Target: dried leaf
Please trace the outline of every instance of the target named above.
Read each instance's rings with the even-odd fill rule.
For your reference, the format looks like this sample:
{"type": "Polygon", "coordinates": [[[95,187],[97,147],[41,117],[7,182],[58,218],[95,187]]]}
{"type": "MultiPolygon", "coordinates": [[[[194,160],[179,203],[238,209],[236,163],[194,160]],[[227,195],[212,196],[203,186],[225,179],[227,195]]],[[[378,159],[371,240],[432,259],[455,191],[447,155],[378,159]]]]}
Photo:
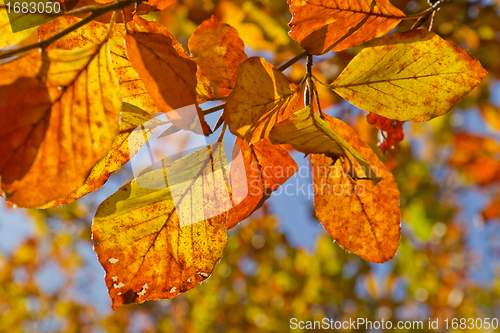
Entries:
{"type": "Polygon", "coordinates": [[[109,50],[106,43],[74,51],[51,50],[44,54],[44,60],[39,73],[32,73],[32,77],[21,77],[11,84],[0,87],[0,127],[9,129],[0,134],[0,172],[3,189],[8,200],[22,207],[35,207],[43,205],[52,200],[68,196],[83,184],[89,172],[100,159],[106,155],[118,131],[118,123],[121,104],[118,84],[111,67],[109,50]]]}
{"type": "Polygon", "coordinates": [[[105,184],[112,173],[118,170],[132,158],[143,145],[144,140],[144,136],[150,137],[154,131],[161,123],[158,119],[154,118],[148,113],[128,103],[124,103],[121,113],[120,120],[119,134],[115,139],[111,147],[106,156],[99,161],[92,169],[85,182],[80,188],[65,198],[54,200],[38,208],[47,208],[60,206],[69,203],[78,199],[89,193],[93,192],[100,188],[105,184]],[[146,134],[133,130],[147,122],[149,126],[145,128],[146,134]]]}
{"type": "Polygon", "coordinates": [[[387,0],[368,0],[350,1],[320,0],[288,0],[293,18],[289,24],[291,30],[289,34],[295,40],[300,43],[305,50],[312,54],[318,55],[331,51],[342,51],[370,40],[384,35],[392,30],[405,16],[399,9],[395,7],[387,0]]]}
{"type": "Polygon", "coordinates": [[[426,121],[446,113],[466,94],[476,86],[486,74],[479,62],[470,56],[468,52],[444,40],[434,33],[424,30],[413,30],[406,32],[398,33],[381,38],[362,50],[347,66],[337,79],[332,84],[333,90],[354,105],[364,110],[378,114],[387,118],[402,121],[426,121]]]}
{"type": "Polygon", "coordinates": [[[298,169],[297,164],[287,151],[279,146],[272,145],[267,138],[257,142],[250,144],[238,138],[235,143],[230,171],[230,179],[232,198],[236,205],[228,211],[227,229],[233,228],[241,221],[246,218],[263,204],[270,196],[272,192],[276,190],[288,180],[298,169]]]}
{"type": "Polygon", "coordinates": [[[377,175],[371,168],[369,162],[329,125],[314,113],[309,106],[294,113],[288,119],[276,124],[270,133],[269,138],[273,144],[290,144],[295,149],[306,154],[325,154],[335,160],[339,157],[346,157],[351,161],[357,161],[361,168],[351,171],[358,177],[371,179],[375,186],[380,180],[377,175]]]}
{"type": "Polygon", "coordinates": [[[148,173],[125,185],[100,205],[93,222],[93,239],[98,242],[94,248],[101,264],[106,271],[106,282],[114,309],[123,304],[136,303],[163,298],[172,298],[183,292],[193,288],[211,274],[215,264],[222,256],[227,243],[225,224],[231,201],[227,189],[227,163],[222,144],[215,143],[181,159],[168,166],[148,173]]]}
{"type": "Polygon", "coordinates": [[[231,132],[246,141],[251,143],[259,141],[268,136],[269,132],[275,124],[287,118],[294,111],[296,106],[299,101],[299,94],[298,87],[289,81],[284,74],[283,74],[262,58],[252,57],[247,60],[238,66],[238,76],[235,87],[233,91],[228,98],[225,110],[223,116],[231,132]]]}
{"type": "Polygon", "coordinates": [[[183,119],[177,124],[172,116],[175,112],[166,115],[178,127],[207,135],[212,132],[205,121],[203,113],[197,102],[197,95],[196,91],[197,81],[196,74],[197,68],[194,62],[179,55],[173,45],[173,40],[169,37],[162,34],[142,33],[129,32],[125,37],[128,56],[134,68],[141,78],[148,92],[159,109],[166,113],[179,109],[191,106],[195,106],[197,113],[196,119],[183,119]]]}
{"type": "Polygon", "coordinates": [[[393,176],[366,143],[362,141],[351,127],[336,118],[325,116],[326,123],[341,137],[364,157],[374,169],[377,175],[383,180],[376,186],[366,181],[355,181],[344,172],[344,167],[340,159],[335,160],[325,155],[315,154],[311,155],[313,182],[315,189],[314,204],[318,218],[337,243],[347,250],[352,252],[371,262],[382,263],[392,259],[398,247],[400,234],[399,192],[393,176]]]}
{"type": "Polygon", "coordinates": [[[240,38],[236,29],[227,24],[220,22],[214,15],[208,20],[204,21],[194,32],[189,41],[188,45],[191,52],[191,57],[200,67],[207,76],[213,85],[223,88],[233,88],[235,84],[237,75],[237,66],[242,62],[248,58],[244,51],[244,46],[243,42],[240,38]]]}

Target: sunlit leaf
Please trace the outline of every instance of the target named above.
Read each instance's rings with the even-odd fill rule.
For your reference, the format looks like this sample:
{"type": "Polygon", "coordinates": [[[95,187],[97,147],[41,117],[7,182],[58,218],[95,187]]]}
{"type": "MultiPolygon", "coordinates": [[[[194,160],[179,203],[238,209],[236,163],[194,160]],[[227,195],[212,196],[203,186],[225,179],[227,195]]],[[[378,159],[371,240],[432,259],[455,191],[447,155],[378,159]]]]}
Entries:
{"type": "Polygon", "coordinates": [[[289,24],[291,28],[290,36],[302,45],[309,53],[318,55],[330,51],[340,51],[345,50],[353,46],[361,44],[374,38],[382,36],[391,31],[405,16],[399,9],[395,7],[387,0],[370,0],[348,1],[322,0],[288,0],[293,18],[289,24]]]}
{"type": "Polygon", "coordinates": [[[150,0],[146,3],[149,5],[155,7],[159,10],[163,10],[167,8],[176,2],[178,0],[150,0]]]}
{"type": "Polygon", "coordinates": [[[43,205],[52,200],[67,196],[80,187],[95,164],[106,155],[118,131],[119,114],[122,104],[120,99],[119,88],[111,66],[109,50],[106,43],[74,51],[51,50],[43,54],[44,60],[39,73],[32,73],[32,77],[21,77],[11,84],[0,87],[0,127],[7,129],[0,136],[0,170],[2,187],[8,200],[22,207],[34,207],[43,205]]]}
{"type": "Polygon", "coordinates": [[[100,205],[93,222],[93,238],[97,243],[94,248],[101,264],[106,271],[106,282],[114,309],[123,304],[163,298],[171,298],[194,287],[210,275],[216,262],[222,257],[227,241],[225,227],[227,211],[232,207],[227,185],[227,163],[222,143],[215,143],[162,168],[145,174],[125,185],[100,205]]]}
{"type": "MultiPolygon", "coordinates": [[[[362,141],[351,127],[336,118],[325,116],[325,122],[341,137],[364,157],[372,167],[377,176],[383,179],[376,185],[366,181],[355,181],[344,172],[344,165],[340,159],[335,160],[323,154],[315,154],[311,155],[313,182],[315,189],[314,203],[317,216],[325,228],[339,245],[369,261],[379,263],[385,262],[393,257],[398,247],[400,234],[399,192],[393,176],[366,143],[362,141]]],[[[353,161],[355,168],[360,166],[357,161],[353,161]]]]}
{"type": "Polygon", "coordinates": [[[299,94],[298,87],[287,79],[283,74],[262,58],[252,57],[247,60],[238,66],[238,76],[234,90],[229,96],[223,116],[231,132],[246,141],[253,143],[267,137],[273,125],[287,118],[294,111],[299,99],[299,94]]]}
{"type": "Polygon", "coordinates": [[[273,144],[289,144],[297,150],[306,154],[325,154],[335,160],[339,157],[343,156],[352,161],[356,160],[363,170],[353,170],[353,174],[363,178],[368,177],[376,185],[380,180],[375,172],[371,169],[370,164],[366,159],[341,136],[328,124],[313,112],[309,106],[296,112],[287,119],[275,125],[270,133],[269,138],[273,144]]]}
{"type": "Polygon", "coordinates": [[[196,91],[197,81],[196,74],[197,68],[194,62],[179,55],[175,49],[171,38],[163,34],[141,33],[136,33],[130,32],[125,36],[128,56],[134,68],[141,78],[148,92],[155,102],[158,108],[163,112],[167,113],[167,117],[173,121],[172,115],[168,115],[168,112],[190,106],[194,106],[197,111],[197,119],[191,121],[174,124],[181,128],[208,135],[211,131],[207,123],[205,122],[203,113],[197,102],[197,95],[196,91]]]}
{"type": "Polygon", "coordinates": [[[148,113],[130,104],[125,103],[122,109],[120,119],[119,135],[115,139],[107,155],[103,158],[93,167],[84,184],[69,196],[52,201],[39,208],[46,208],[60,206],[76,200],[91,192],[95,191],[104,185],[112,173],[118,170],[132,158],[142,146],[144,141],[144,136],[150,137],[155,128],[162,123],[148,113]],[[145,123],[148,123],[148,127],[144,129],[147,133],[145,134],[140,131],[133,131],[145,123]]]}
{"type": "Polygon", "coordinates": [[[236,205],[228,211],[227,229],[233,228],[241,221],[246,218],[257,209],[268,199],[272,192],[276,190],[288,180],[298,169],[297,164],[287,151],[279,146],[271,144],[267,138],[257,142],[250,144],[238,138],[235,143],[230,171],[230,178],[231,190],[233,201],[236,205]]]}
{"type": "Polygon", "coordinates": [[[194,32],[189,41],[188,45],[193,59],[200,67],[214,85],[223,88],[233,88],[236,81],[237,73],[237,66],[242,62],[248,58],[244,51],[244,45],[237,32],[236,29],[227,24],[220,22],[214,15],[208,20],[204,21],[194,32]]]}
{"type": "Polygon", "coordinates": [[[334,91],[354,105],[366,111],[376,113],[387,118],[402,121],[426,121],[446,113],[466,94],[481,82],[486,73],[478,61],[471,57],[468,52],[444,40],[434,33],[424,30],[412,30],[407,32],[398,33],[381,38],[362,50],[348,65],[332,85],[334,91]]]}

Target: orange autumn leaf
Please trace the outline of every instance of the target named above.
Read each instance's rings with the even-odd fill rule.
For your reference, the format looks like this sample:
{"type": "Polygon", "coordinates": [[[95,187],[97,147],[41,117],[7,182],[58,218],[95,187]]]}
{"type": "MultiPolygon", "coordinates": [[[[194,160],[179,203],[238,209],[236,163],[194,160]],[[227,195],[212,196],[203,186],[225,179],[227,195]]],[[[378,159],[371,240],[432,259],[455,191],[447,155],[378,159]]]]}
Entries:
{"type": "Polygon", "coordinates": [[[174,47],[172,38],[162,34],[143,33],[129,32],[125,37],[128,56],[134,68],[141,78],[148,92],[157,106],[178,127],[207,135],[212,132],[205,121],[203,113],[197,102],[197,95],[196,91],[197,81],[196,74],[197,68],[194,62],[179,55],[174,47]],[[181,109],[193,106],[196,110],[196,115],[190,113],[185,117],[181,109]]]}
{"type": "Polygon", "coordinates": [[[108,45],[94,45],[75,51],[51,50],[44,54],[40,73],[35,72],[29,77],[21,77],[11,84],[0,87],[0,127],[9,129],[0,134],[0,164],[1,186],[7,200],[23,207],[35,207],[43,205],[52,200],[67,196],[83,184],[90,170],[108,151],[118,131],[119,114],[122,106],[118,84],[111,66],[108,45]]]}
{"type": "Polygon", "coordinates": [[[497,199],[489,204],[483,211],[482,214],[483,219],[486,221],[491,219],[500,218],[500,199],[497,199]]]}
{"type": "Polygon", "coordinates": [[[101,264],[107,272],[105,278],[114,309],[123,304],[136,303],[163,298],[172,298],[183,292],[191,289],[210,276],[215,265],[223,255],[227,242],[225,226],[228,211],[231,205],[227,181],[227,163],[222,143],[216,143],[199,150],[162,168],[146,173],[125,185],[101,204],[97,210],[92,227],[92,237],[97,243],[94,248],[101,264]]]}
{"type": "Polygon", "coordinates": [[[500,161],[497,156],[500,154],[500,145],[495,140],[483,137],[468,135],[464,133],[460,133],[455,136],[454,141],[455,150],[448,163],[458,167],[464,171],[466,175],[470,177],[474,181],[481,185],[486,185],[500,180],[500,161]]]}
{"type": "MultiPolygon", "coordinates": [[[[348,250],[371,262],[380,263],[386,262],[394,256],[399,244],[400,228],[399,192],[393,175],[377,157],[368,145],[360,139],[352,128],[338,119],[325,115],[325,120],[328,124],[333,129],[368,161],[375,172],[382,180],[376,185],[366,180],[354,180],[344,172],[344,165],[341,159],[334,160],[323,154],[312,154],[311,159],[313,182],[315,189],[314,204],[317,216],[325,228],[339,245],[348,250]]],[[[352,161],[355,168],[360,166],[356,161],[352,161]]]]}
{"type": "MultiPolygon", "coordinates": [[[[132,104],[152,114],[159,112],[154,102],[147,92],[139,76],[128,59],[124,41],[125,31],[123,25],[116,24],[113,29],[110,37],[108,43],[110,49],[112,65],[120,85],[120,89],[123,102],[132,104]]],[[[67,50],[78,49],[90,45],[98,45],[106,38],[108,31],[107,25],[99,22],[94,21],[81,28],[70,33],[52,44],[48,49],[62,49],[67,50]]],[[[63,16],[42,25],[38,27],[38,35],[41,40],[47,39],[62,30],[82,20],[73,16],[63,16]]],[[[139,17],[135,16],[133,21],[128,23],[128,27],[135,31],[141,29],[141,27],[148,28],[144,22],[149,22],[139,17]]]]}
{"type": "Polygon", "coordinates": [[[213,85],[222,88],[233,88],[235,84],[237,75],[237,66],[242,62],[248,58],[244,51],[244,46],[243,42],[240,38],[236,29],[227,24],[220,22],[214,15],[208,20],[204,21],[193,33],[188,44],[191,54],[192,59],[197,63],[213,85]]]}
{"type": "Polygon", "coordinates": [[[405,18],[404,13],[394,6],[387,0],[368,0],[350,1],[320,0],[288,0],[293,18],[289,24],[291,30],[289,35],[311,54],[318,55],[331,51],[342,51],[388,33],[405,18]]]}
{"type": "Polygon", "coordinates": [[[226,228],[231,229],[261,206],[279,186],[283,185],[298,169],[297,164],[287,151],[279,146],[271,144],[267,138],[257,142],[250,144],[238,138],[235,143],[230,171],[230,181],[232,196],[235,206],[229,210],[226,228]]]}
{"type": "MultiPolygon", "coordinates": [[[[113,67],[119,82],[123,102],[129,103],[138,107],[152,114],[160,112],[153,100],[146,90],[142,81],[130,62],[127,53],[124,40],[126,33],[125,28],[121,25],[116,24],[114,27],[108,42],[111,54],[113,67]]],[[[68,50],[81,48],[92,44],[96,45],[106,38],[108,31],[108,27],[106,24],[94,21],[81,28],[70,33],[57,41],[48,48],[50,49],[55,48],[68,50]]],[[[134,16],[133,20],[127,22],[127,29],[136,32],[145,32],[161,34],[165,35],[172,39],[172,44],[179,55],[189,60],[189,56],[181,45],[170,33],[165,27],[158,23],[153,21],[148,21],[138,16],[134,16]]],[[[52,36],[56,33],[82,20],[73,16],[63,16],[42,25],[37,29],[39,38],[43,40],[52,36]]],[[[209,98],[213,97],[208,80],[199,69],[196,73],[197,79],[197,99],[198,103],[204,102],[209,98]]]]}
{"type": "Polygon", "coordinates": [[[84,184],[68,196],[50,202],[38,208],[45,208],[61,206],[79,199],[85,195],[101,188],[107,181],[112,173],[118,170],[130,160],[141,148],[144,142],[144,136],[150,137],[155,130],[161,123],[158,119],[154,118],[148,113],[128,103],[124,103],[121,111],[120,118],[119,134],[116,137],[109,151],[91,170],[84,184]],[[146,123],[149,126],[142,131],[136,131],[135,129],[146,123]]]}
{"type": "Polygon", "coordinates": [[[251,143],[259,141],[268,136],[273,126],[277,123],[287,118],[295,109],[299,101],[299,90],[297,86],[289,81],[286,76],[270,64],[263,58],[251,57],[238,66],[238,76],[234,90],[228,98],[223,116],[231,132],[246,141],[251,143]]]}
{"type": "Polygon", "coordinates": [[[146,2],[146,4],[154,7],[161,11],[167,8],[176,2],[178,1],[176,0],[150,0],[146,2]]]}

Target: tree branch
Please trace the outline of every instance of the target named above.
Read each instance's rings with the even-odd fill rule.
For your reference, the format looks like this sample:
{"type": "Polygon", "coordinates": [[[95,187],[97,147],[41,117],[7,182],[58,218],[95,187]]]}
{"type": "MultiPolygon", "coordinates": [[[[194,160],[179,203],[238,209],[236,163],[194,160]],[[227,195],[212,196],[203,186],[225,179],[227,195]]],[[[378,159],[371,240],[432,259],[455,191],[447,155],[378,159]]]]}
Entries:
{"type": "Polygon", "coordinates": [[[42,41],[32,44],[3,51],[0,50],[0,59],[5,59],[24,52],[39,48],[45,49],[51,44],[68,34],[89,23],[101,16],[109,12],[121,9],[135,3],[140,3],[145,0],[125,0],[103,6],[90,6],[79,8],[73,11],[68,12],[64,15],[78,15],[86,13],[91,13],[91,14],[75,24],[42,41]]]}

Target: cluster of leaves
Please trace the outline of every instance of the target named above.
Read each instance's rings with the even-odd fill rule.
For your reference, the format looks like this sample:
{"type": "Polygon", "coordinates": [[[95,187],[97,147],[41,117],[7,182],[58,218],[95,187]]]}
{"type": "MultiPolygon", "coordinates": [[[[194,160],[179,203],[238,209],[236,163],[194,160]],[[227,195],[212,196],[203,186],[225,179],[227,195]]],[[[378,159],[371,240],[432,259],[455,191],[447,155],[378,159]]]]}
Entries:
{"type": "MultiPolygon", "coordinates": [[[[170,7],[175,1],[149,1],[146,9],[139,0],[126,0],[99,6],[77,5],[75,10],[22,35],[2,33],[0,59],[4,59],[0,69],[0,126],[5,127],[0,145],[0,179],[4,198],[19,207],[48,208],[69,203],[99,188],[139,150],[143,142],[134,128],[141,127],[150,135],[160,123],[152,115],[162,111],[176,128],[208,135],[223,125],[219,141],[179,160],[143,175],[124,186],[100,205],[94,218],[92,233],[100,263],[106,271],[106,282],[115,309],[123,304],[177,296],[208,278],[225,251],[227,240],[226,230],[235,226],[254,211],[295,172],[296,164],[282,145],[286,144],[311,157],[316,214],[333,239],[344,248],[372,262],[382,263],[392,258],[398,247],[400,235],[399,193],[393,175],[372,150],[349,125],[323,113],[320,106],[319,86],[332,91],[359,108],[396,121],[426,121],[445,114],[485,76],[486,72],[468,52],[428,30],[415,29],[384,36],[403,20],[417,20],[417,26],[436,14],[439,2],[417,15],[407,16],[386,0],[350,2],[290,0],[290,36],[306,50],[280,67],[275,67],[263,58],[247,56],[237,30],[214,16],[200,23],[188,41],[189,54],[164,26],[140,17],[139,13],[170,7]],[[332,83],[322,82],[313,72],[314,56],[348,49],[378,37],[354,57],[332,83]],[[233,153],[241,156],[241,163],[234,163],[228,168],[222,144],[226,128],[238,138],[233,153]],[[282,72],[302,58],[307,58],[306,74],[297,85],[282,72]],[[205,120],[205,115],[224,109],[213,131],[205,120]],[[226,99],[225,104],[204,111],[199,104],[226,99]],[[179,110],[193,105],[197,112],[187,120],[179,110]],[[362,183],[363,193],[344,191],[340,195],[334,190],[354,188],[362,183]],[[248,179],[256,179],[260,191],[252,192],[248,179]],[[273,169],[290,171],[281,175],[273,169]]],[[[0,26],[8,30],[8,19],[3,9],[0,26]]]]}

